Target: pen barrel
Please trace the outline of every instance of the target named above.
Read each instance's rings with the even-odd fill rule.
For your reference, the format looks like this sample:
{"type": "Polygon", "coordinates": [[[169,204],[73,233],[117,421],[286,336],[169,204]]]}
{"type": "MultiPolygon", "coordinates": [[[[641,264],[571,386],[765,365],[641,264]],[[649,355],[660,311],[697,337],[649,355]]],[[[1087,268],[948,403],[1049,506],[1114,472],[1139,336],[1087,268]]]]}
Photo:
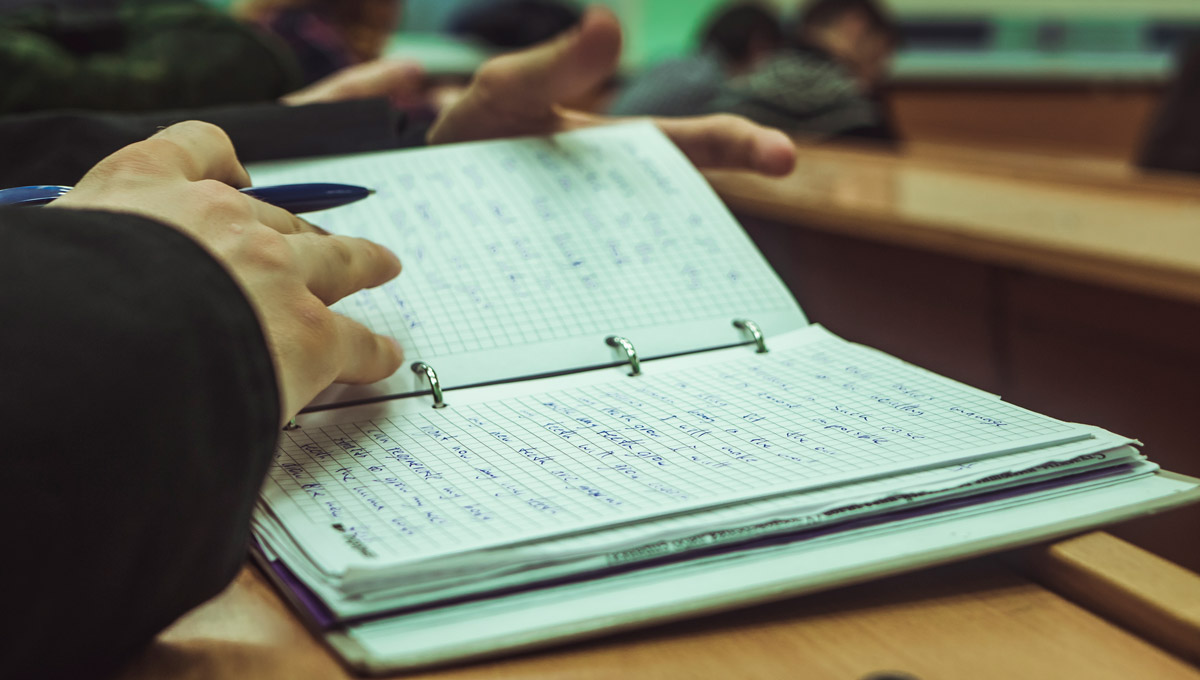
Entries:
{"type": "Polygon", "coordinates": [[[365,198],[371,194],[372,190],[359,186],[329,183],[303,184],[242,188],[242,193],[284,209],[294,213],[313,212],[349,204],[365,198]]]}

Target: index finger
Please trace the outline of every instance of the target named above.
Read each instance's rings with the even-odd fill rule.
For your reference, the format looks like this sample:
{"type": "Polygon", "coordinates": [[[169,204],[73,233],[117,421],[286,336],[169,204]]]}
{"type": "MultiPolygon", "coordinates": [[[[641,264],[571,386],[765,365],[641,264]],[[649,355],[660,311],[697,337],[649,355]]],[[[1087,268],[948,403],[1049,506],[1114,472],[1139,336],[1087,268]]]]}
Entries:
{"type": "Polygon", "coordinates": [[[735,169],[750,170],[773,176],[787,175],[794,168],[796,157],[795,145],[789,137],[779,130],[762,126],[742,117],[729,114],[712,114],[704,116],[687,118],[655,118],[654,122],[688,157],[696,167],[704,169],[735,169]]]}
{"type": "Polygon", "coordinates": [[[166,161],[171,168],[179,171],[188,181],[215,180],[238,188],[250,185],[249,175],[238,159],[232,143],[227,134],[216,125],[199,121],[186,121],[164,128],[141,144],[154,146],[155,156],[166,161]]]}
{"type": "Polygon", "coordinates": [[[324,303],[330,304],[361,289],[378,286],[397,276],[401,269],[400,261],[390,250],[369,240],[345,236],[302,233],[289,236],[287,241],[293,252],[309,290],[324,303]]]}

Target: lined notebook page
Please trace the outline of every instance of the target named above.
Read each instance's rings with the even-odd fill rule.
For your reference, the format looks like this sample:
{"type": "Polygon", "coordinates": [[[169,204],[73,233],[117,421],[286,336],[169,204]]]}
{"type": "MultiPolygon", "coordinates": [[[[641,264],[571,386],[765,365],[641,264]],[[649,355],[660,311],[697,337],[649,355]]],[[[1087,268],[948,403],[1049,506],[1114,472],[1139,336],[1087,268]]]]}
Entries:
{"type": "Polygon", "coordinates": [[[1094,430],[1030,412],[870,349],[844,342],[817,326],[775,340],[769,355],[740,348],[655,362],[650,373],[633,379],[614,369],[455,393],[449,408],[435,410],[422,398],[305,417],[302,430],[286,432],[262,495],[274,514],[302,545],[346,540],[362,554],[309,551],[335,572],[340,558],[378,564],[418,560],[747,499],[781,491],[807,489],[954,463],[1091,437],[1094,430]]]}
{"type": "MultiPolygon", "coordinates": [[[[333,233],[361,236],[387,245],[399,255],[405,269],[398,279],[375,290],[358,293],[334,308],[401,342],[409,359],[433,363],[445,385],[458,385],[607,363],[618,357],[603,341],[610,333],[630,337],[644,357],[730,344],[745,339],[730,325],[733,318],[753,318],[770,334],[797,328],[805,321],[790,294],[703,179],[682,154],[654,126],[645,123],[591,129],[542,138],[492,141],[343,158],[256,166],[251,171],[257,184],[320,181],[357,183],[377,189],[375,197],[310,217],[333,233]]],[[[414,376],[404,370],[383,393],[410,392],[414,376]]]]}

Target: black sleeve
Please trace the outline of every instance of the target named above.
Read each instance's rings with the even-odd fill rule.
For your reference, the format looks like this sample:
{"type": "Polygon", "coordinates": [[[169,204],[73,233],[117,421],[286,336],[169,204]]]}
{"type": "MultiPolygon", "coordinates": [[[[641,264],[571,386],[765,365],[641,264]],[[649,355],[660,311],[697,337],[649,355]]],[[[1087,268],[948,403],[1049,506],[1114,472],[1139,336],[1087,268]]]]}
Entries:
{"type": "Polygon", "coordinates": [[[360,100],[292,107],[271,103],[143,113],[109,113],[85,111],[58,111],[0,117],[0,149],[4,149],[0,170],[0,188],[36,184],[74,184],[99,160],[126,145],[145,139],[162,127],[185,120],[203,120],[220,126],[228,133],[242,162],[360,152],[421,145],[428,125],[410,121],[383,99],[360,100]]]}
{"type": "Polygon", "coordinates": [[[10,574],[3,614],[11,624],[0,640],[5,676],[96,677],[116,667],[182,613],[220,592],[244,562],[251,512],[279,431],[279,397],[271,358],[252,306],[223,267],[191,239],[157,222],[124,214],[40,208],[0,208],[0,314],[5,326],[0,338],[0,432],[5,480],[0,506],[7,521],[4,551],[10,574]]]}

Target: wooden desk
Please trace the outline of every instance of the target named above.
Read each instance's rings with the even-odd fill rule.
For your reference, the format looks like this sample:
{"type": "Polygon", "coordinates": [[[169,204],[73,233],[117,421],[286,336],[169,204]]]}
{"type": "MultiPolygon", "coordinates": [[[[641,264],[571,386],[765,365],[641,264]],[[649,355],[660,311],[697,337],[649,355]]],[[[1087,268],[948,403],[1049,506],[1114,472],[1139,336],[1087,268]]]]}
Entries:
{"type": "MultiPolygon", "coordinates": [[[[904,671],[922,678],[1114,678],[1200,678],[1200,670],[1185,661],[1200,659],[1200,577],[1101,532],[999,558],[983,559],[718,615],[499,660],[404,677],[455,680],[494,678],[757,678],[856,679],[881,671],[904,671]]],[[[227,591],[169,628],[120,678],[124,680],[193,678],[326,679],[350,677],[296,619],[253,568],[247,567],[227,591]]]]}
{"type": "MultiPolygon", "coordinates": [[[[796,173],[779,181],[733,173],[713,173],[711,178],[812,318],[851,340],[871,345],[938,372],[1001,394],[1012,402],[1068,420],[1088,422],[1143,440],[1152,459],[1183,474],[1200,474],[1193,423],[1200,412],[1200,392],[1193,383],[1200,374],[1200,181],[1180,176],[1142,175],[1124,166],[1060,157],[1049,158],[942,148],[901,156],[877,150],[802,148],[796,173]]],[[[1200,507],[1117,528],[1119,534],[1193,570],[1200,570],[1200,545],[1179,538],[1200,524],[1200,507]]]]}
{"type": "Polygon", "coordinates": [[[1043,157],[962,149],[956,157],[951,147],[924,147],[924,153],[908,156],[859,148],[802,148],[797,171],[783,180],[770,180],[742,173],[710,173],[720,194],[737,213],[984,262],[1200,303],[1200,182],[1181,176],[1139,174],[1127,167],[1104,162],[1072,164],[1069,156],[1043,157]]]}

